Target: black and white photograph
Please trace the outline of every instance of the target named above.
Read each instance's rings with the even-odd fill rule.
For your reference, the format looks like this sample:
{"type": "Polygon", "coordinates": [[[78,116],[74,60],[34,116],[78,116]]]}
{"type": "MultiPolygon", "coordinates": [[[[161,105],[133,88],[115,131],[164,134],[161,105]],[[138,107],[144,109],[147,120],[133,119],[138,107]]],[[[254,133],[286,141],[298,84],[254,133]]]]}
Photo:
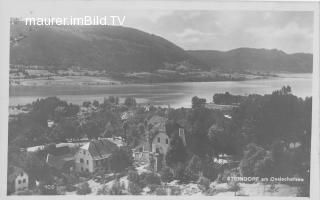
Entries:
{"type": "Polygon", "coordinates": [[[38,7],[26,8],[18,6],[9,21],[10,32],[9,45],[9,100],[7,121],[8,125],[7,139],[7,175],[6,196],[24,195],[65,195],[69,196],[88,195],[195,196],[236,197],[310,197],[311,183],[311,146],[314,124],[313,113],[314,99],[320,99],[314,90],[315,69],[320,67],[314,63],[315,36],[315,14],[313,10],[267,9],[242,9],[238,7],[232,9],[190,8],[173,6],[137,8],[133,9],[104,7],[92,1],[88,8],[76,7],[57,8],[38,7]]]}

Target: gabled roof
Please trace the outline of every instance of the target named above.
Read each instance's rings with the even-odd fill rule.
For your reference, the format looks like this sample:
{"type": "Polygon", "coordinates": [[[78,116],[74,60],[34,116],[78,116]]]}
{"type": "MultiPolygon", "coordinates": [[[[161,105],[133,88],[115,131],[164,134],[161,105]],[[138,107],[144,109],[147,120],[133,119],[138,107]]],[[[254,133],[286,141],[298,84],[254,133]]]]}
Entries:
{"type": "Polygon", "coordinates": [[[64,155],[70,153],[70,148],[67,146],[63,146],[61,147],[57,147],[51,150],[49,153],[56,156],[64,155]]]}
{"type": "Polygon", "coordinates": [[[60,155],[58,156],[50,154],[47,155],[47,159],[46,161],[48,165],[55,168],[60,170],[64,168],[67,164],[67,163],[71,163],[70,164],[75,161],[74,154],[72,153],[68,153],[70,154],[60,155]]]}
{"type": "Polygon", "coordinates": [[[9,182],[13,182],[20,173],[25,173],[25,171],[21,168],[14,166],[9,166],[8,171],[8,176],[7,181],[9,182]]]}
{"type": "Polygon", "coordinates": [[[88,150],[93,159],[101,159],[108,158],[110,155],[111,157],[112,152],[118,148],[118,146],[114,143],[105,138],[104,139],[94,140],[91,141],[79,148],[81,149],[88,150]]]}
{"type": "Polygon", "coordinates": [[[166,132],[166,122],[168,121],[167,118],[156,115],[152,117],[151,117],[148,122],[148,126],[149,126],[151,125],[151,129],[147,132],[149,132],[149,139],[152,140],[155,136],[156,135],[160,132],[166,132]]]}
{"type": "Polygon", "coordinates": [[[54,149],[48,153],[46,160],[47,164],[50,166],[60,170],[61,169],[69,162],[71,164],[74,160],[75,159],[74,156],[77,149],[78,148],[70,148],[67,146],[63,146],[54,149]]]}
{"type": "Polygon", "coordinates": [[[156,115],[152,117],[151,117],[148,122],[149,125],[152,125],[152,129],[154,128],[158,128],[157,129],[165,131],[165,125],[168,120],[167,118],[156,115]]]}

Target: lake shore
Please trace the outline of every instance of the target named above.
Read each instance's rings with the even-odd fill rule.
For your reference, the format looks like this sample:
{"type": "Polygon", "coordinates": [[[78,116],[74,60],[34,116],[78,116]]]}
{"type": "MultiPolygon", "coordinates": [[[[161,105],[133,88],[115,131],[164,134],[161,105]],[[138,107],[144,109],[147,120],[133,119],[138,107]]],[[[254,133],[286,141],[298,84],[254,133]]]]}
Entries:
{"type": "Polygon", "coordinates": [[[255,93],[258,94],[266,94],[278,89],[285,85],[291,85],[294,94],[302,98],[312,95],[312,74],[284,74],[280,77],[276,77],[265,79],[258,79],[242,81],[199,82],[189,82],[167,83],[131,84],[99,85],[87,85],[65,84],[45,85],[10,86],[9,104],[10,106],[27,104],[32,102],[38,98],[43,98],[51,96],[56,96],[71,103],[82,104],[83,101],[94,100],[103,101],[104,98],[110,96],[118,96],[122,100],[128,96],[133,96],[137,99],[138,103],[147,104],[149,103],[154,105],[178,107],[191,107],[190,99],[194,96],[205,98],[211,103],[213,94],[228,92],[239,95],[243,95],[255,93]]]}

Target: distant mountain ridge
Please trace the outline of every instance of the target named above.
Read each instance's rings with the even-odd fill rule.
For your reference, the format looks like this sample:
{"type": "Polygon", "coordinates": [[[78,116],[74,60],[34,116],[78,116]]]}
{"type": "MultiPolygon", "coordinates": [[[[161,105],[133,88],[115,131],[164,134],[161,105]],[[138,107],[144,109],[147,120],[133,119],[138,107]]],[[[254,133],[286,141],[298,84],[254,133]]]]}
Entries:
{"type": "Polygon", "coordinates": [[[265,49],[243,48],[239,48],[228,51],[204,50],[189,50],[188,52],[193,56],[204,62],[213,69],[217,69],[227,71],[240,71],[263,72],[279,72],[302,73],[312,73],[312,68],[313,58],[312,54],[302,53],[288,54],[282,51],[274,49],[271,50],[265,49]]]}
{"type": "Polygon", "coordinates": [[[166,64],[175,64],[184,63],[192,68],[206,68],[204,63],[196,59],[183,49],[163,38],[133,28],[110,26],[36,26],[26,26],[22,21],[11,25],[11,35],[10,64],[16,64],[29,65],[52,66],[63,68],[74,66],[86,67],[96,69],[103,69],[109,72],[141,72],[145,71],[150,72],[160,69],[165,68],[166,64]]]}
{"type": "Polygon", "coordinates": [[[65,68],[76,66],[91,69],[98,69],[113,73],[152,72],[165,69],[168,70],[181,71],[182,68],[185,72],[197,70],[205,71],[216,70],[242,72],[248,71],[253,72],[280,72],[303,73],[312,72],[312,55],[303,53],[287,54],[283,51],[262,49],[244,48],[240,48],[224,52],[213,50],[193,50],[187,51],[162,37],[147,33],[133,28],[109,26],[26,26],[23,22],[19,21],[11,24],[10,35],[10,64],[17,65],[29,65],[50,66],[56,68],[65,68]]]}

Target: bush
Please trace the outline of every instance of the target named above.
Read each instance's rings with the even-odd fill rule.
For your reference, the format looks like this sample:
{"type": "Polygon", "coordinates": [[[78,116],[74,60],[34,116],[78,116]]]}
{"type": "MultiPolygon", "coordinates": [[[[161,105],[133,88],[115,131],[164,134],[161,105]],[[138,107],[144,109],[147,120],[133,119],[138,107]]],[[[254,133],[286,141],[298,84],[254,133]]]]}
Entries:
{"type": "Polygon", "coordinates": [[[111,170],[115,172],[121,172],[123,171],[130,166],[132,166],[133,160],[132,153],[130,149],[126,147],[122,147],[119,149],[115,150],[112,154],[110,162],[111,166],[111,170]]]}
{"type": "Polygon", "coordinates": [[[27,190],[25,191],[20,191],[15,194],[18,195],[23,195],[24,196],[29,195],[33,195],[31,191],[27,190]]]}
{"type": "Polygon", "coordinates": [[[202,166],[203,166],[202,173],[203,171],[202,175],[207,178],[211,180],[211,181],[215,181],[213,180],[217,179],[220,169],[220,165],[216,163],[215,164],[211,158],[207,158],[203,161],[202,166]]]}
{"type": "Polygon", "coordinates": [[[191,178],[187,172],[184,165],[181,163],[180,163],[173,168],[174,174],[174,179],[180,180],[178,181],[182,183],[186,183],[190,182],[191,178]]]}
{"type": "Polygon", "coordinates": [[[205,194],[207,196],[213,196],[217,194],[217,191],[215,187],[209,187],[209,189],[205,191],[204,195],[205,194]]]}
{"type": "Polygon", "coordinates": [[[237,193],[240,189],[239,183],[234,181],[230,181],[232,182],[228,182],[229,191],[233,191],[235,196],[236,196],[237,193]]]}
{"type": "Polygon", "coordinates": [[[166,182],[171,182],[173,179],[173,174],[170,169],[171,168],[166,167],[164,168],[160,171],[160,176],[162,181],[168,183],[166,182]]]}
{"type": "Polygon", "coordinates": [[[188,163],[188,164],[186,168],[186,172],[190,178],[194,181],[196,181],[199,177],[199,175],[202,170],[202,162],[199,156],[195,155],[193,155],[193,156],[188,163]]]}
{"type": "Polygon", "coordinates": [[[137,195],[141,194],[142,190],[142,188],[136,183],[130,181],[128,185],[128,192],[133,195],[137,195]]]}
{"type": "Polygon", "coordinates": [[[149,189],[150,189],[150,193],[156,192],[155,191],[159,186],[160,185],[150,184],[152,185],[148,185],[149,189]]]}
{"type": "Polygon", "coordinates": [[[117,178],[113,183],[113,184],[110,190],[110,195],[121,195],[123,194],[122,191],[121,185],[119,180],[117,178]]]}
{"type": "Polygon", "coordinates": [[[136,171],[130,170],[128,173],[128,180],[135,183],[139,183],[140,182],[140,178],[138,172],[136,171]]]}
{"type": "Polygon", "coordinates": [[[158,195],[167,195],[167,192],[165,188],[161,186],[159,187],[157,187],[155,192],[157,196],[158,195]]]}
{"type": "Polygon", "coordinates": [[[68,192],[72,192],[76,190],[77,189],[74,185],[68,184],[66,186],[66,191],[68,192]]]}
{"type": "Polygon", "coordinates": [[[97,194],[100,195],[109,195],[110,193],[109,187],[106,185],[105,185],[97,191],[97,194]]]}
{"type": "Polygon", "coordinates": [[[242,176],[248,176],[246,177],[253,176],[260,176],[254,173],[257,171],[259,171],[260,170],[255,170],[256,165],[259,160],[263,160],[266,156],[266,150],[261,147],[260,147],[253,143],[246,145],[246,150],[242,159],[239,166],[240,168],[241,177],[242,176]]]}
{"type": "Polygon", "coordinates": [[[203,192],[208,190],[210,186],[210,180],[207,178],[202,176],[202,177],[199,178],[198,182],[198,186],[203,192]]]}
{"type": "Polygon", "coordinates": [[[85,195],[91,193],[91,188],[90,188],[88,183],[86,182],[82,184],[77,188],[77,192],[75,192],[79,195],[85,195]]]}
{"type": "Polygon", "coordinates": [[[172,188],[171,186],[170,195],[181,195],[181,191],[180,187],[174,186],[172,188]]]}
{"type": "Polygon", "coordinates": [[[143,175],[144,179],[143,178],[143,183],[146,185],[161,185],[161,181],[159,176],[157,174],[153,173],[147,173],[143,175]]]}

